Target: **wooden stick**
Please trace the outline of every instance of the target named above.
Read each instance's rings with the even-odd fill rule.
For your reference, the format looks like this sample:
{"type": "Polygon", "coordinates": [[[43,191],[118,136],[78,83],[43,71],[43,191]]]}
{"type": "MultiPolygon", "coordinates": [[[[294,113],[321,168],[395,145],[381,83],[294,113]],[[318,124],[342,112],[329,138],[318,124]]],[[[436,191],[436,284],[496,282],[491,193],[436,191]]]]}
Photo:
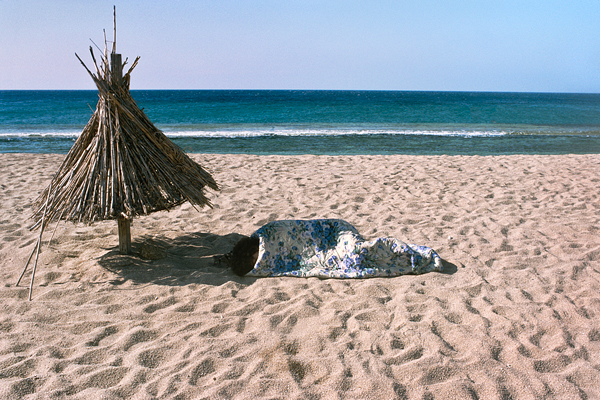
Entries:
{"type": "Polygon", "coordinates": [[[48,207],[49,202],[52,189],[52,184],[57,175],[55,175],[52,180],[50,184],[43,213],[42,220],[39,237],[33,252],[30,256],[20,277],[17,283],[17,287],[22,278],[30,262],[34,252],[36,253],[36,256],[31,279],[29,290],[29,302],[32,298],[32,291],[35,274],[41,246],[42,238],[46,224],[46,214],[48,207]]]}
{"type": "Polygon", "coordinates": [[[49,246],[53,239],[60,223],[60,221],[62,218],[64,214],[64,210],[63,212],[59,218],[57,222],[54,230],[48,242],[48,246],[49,246]]]}
{"type": "Polygon", "coordinates": [[[113,40],[113,44],[112,53],[116,53],[116,7],[114,4],[113,9],[113,23],[114,27],[113,40]]]}
{"type": "Polygon", "coordinates": [[[25,267],[22,272],[15,286],[18,286],[25,273],[30,262],[40,243],[39,238],[35,246],[32,251],[26,263],[25,267]]]}
{"type": "Polygon", "coordinates": [[[36,254],[35,260],[32,273],[29,289],[29,293],[28,300],[31,301],[32,299],[32,292],[34,280],[38,262],[39,254],[40,253],[42,237],[44,229],[44,225],[43,223],[40,232],[36,254]]]}
{"type": "Polygon", "coordinates": [[[122,213],[118,219],[119,246],[119,252],[122,254],[129,254],[131,251],[131,242],[130,223],[130,219],[126,215],[122,213]]]}

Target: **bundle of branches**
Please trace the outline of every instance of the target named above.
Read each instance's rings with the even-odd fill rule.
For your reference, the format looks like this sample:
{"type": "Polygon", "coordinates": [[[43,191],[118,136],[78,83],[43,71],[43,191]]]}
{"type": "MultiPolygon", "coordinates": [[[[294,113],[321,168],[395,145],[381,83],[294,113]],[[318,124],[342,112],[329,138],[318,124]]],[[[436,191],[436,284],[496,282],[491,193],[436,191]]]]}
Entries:
{"type": "Polygon", "coordinates": [[[188,201],[195,206],[212,205],[204,193],[205,186],[218,191],[218,186],[210,174],[190,158],[160,131],[153,124],[132,98],[129,89],[130,74],[137,64],[139,56],[134,62],[128,72],[122,77],[123,68],[127,62],[121,64],[120,55],[113,52],[109,63],[106,49],[99,65],[90,46],[90,50],[96,70],[94,75],[77,55],[77,57],[93,79],[99,91],[99,100],[95,111],[49,185],[36,201],[33,216],[35,222],[33,228],[58,220],[90,223],[94,221],[124,217],[128,218],[174,207],[188,201]]]}
{"type": "Polygon", "coordinates": [[[171,208],[188,201],[194,206],[212,206],[204,192],[205,186],[218,191],[218,186],[210,174],[192,160],[157,128],[137,105],[129,91],[130,74],[140,60],[138,56],[124,77],[123,68],[128,62],[121,63],[121,55],[116,53],[116,8],[114,8],[114,40],[109,62],[106,38],[104,53],[98,66],[92,47],[90,51],[96,72],[92,73],[81,59],[76,55],[95,83],[99,91],[99,100],[95,111],[48,186],[34,203],[32,230],[41,227],[37,242],[17,282],[18,286],[23,277],[34,254],[35,258],[29,291],[30,300],[44,230],[50,222],[62,220],[88,223],[109,219],[117,219],[119,228],[119,249],[121,253],[129,253],[131,245],[129,225],[133,217],[171,208]]]}

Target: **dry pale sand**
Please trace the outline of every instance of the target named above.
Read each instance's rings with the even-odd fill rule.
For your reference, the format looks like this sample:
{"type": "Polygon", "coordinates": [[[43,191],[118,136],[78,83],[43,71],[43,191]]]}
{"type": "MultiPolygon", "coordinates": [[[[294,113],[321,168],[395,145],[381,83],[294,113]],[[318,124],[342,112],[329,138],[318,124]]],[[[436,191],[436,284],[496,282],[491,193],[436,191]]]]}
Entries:
{"type": "Polygon", "coordinates": [[[0,154],[0,262],[2,274],[0,328],[0,399],[122,399],[229,399],[233,398],[304,399],[600,399],[600,155],[471,157],[467,156],[297,156],[193,155],[222,184],[222,192],[211,196],[216,208],[197,211],[188,205],[134,220],[132,231],[135,256],[118,255],[116,222],[108,221],[86,226],[62,222],[40,256],[32,301],[27,301],[29,272],[20,287],[14,287],[39,232],[28,231],[31,203],[46,185],[62,159],[60,155],[0,154]],[[273,219],[338,217],[353,223],[366,238],[389,236],[433,247],[449,262],[446,273],[361,280],[328,280],[293,278],[237,278],[212,258],[230,250],[235,241],[273,219]]]}

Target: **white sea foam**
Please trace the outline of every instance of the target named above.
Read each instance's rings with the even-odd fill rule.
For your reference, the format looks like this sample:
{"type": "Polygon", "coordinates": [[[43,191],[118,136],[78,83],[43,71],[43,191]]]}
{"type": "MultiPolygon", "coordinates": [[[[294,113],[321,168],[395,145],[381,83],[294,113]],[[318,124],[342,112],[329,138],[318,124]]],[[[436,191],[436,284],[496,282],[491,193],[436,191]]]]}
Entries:
{"type": "Polygon", "coordinates": [[[54,137],[63,138],[74,138],[78,137],[81,132],[79,131],[55,131],[33,132],[12,132],[0,132],[0,138],[8,138],[6,139],[14,138],[34,138],[38,137],[43,138],[50,138],[54,137]]]}
{"type": "MultiPolygon", "coordinates": [[[[278,136],[292,137],[305,136],[348,136],[359,135],[363,136],[374,135],[412,135],[445,136],[482,137],[501,136],[518,133],[509,131],[495,130],[488,131],[484,130],[435,130],[403,129],[345,129],[277,128],[272,129],[228,129],[196,130],[164,130],[166,136],[174,138],[244,138],[278,136]]],[[[10,132],[0,132],[0,138],[53,138],[77,138],[81,131],[48,131],[18,132],[12,131],[10,132]]]]}
{"type": "Polygon", "coordinates": [[[480,136],[500,136],[508,134],[510,132],[496,131],[465,131],[437,130],[400,130],[378,129],[278,129],[225,130],[191,131],[168,131],[164,133],[170,137],[212,137],[216,138],[225,137],[229,138],[244,137],[257,137],[280,136],[292,137],[297,136],[346,136],[361,135],[365,136],[372,135],[420,135],[443,136],[463,136],[467,137],[480,136]]]}

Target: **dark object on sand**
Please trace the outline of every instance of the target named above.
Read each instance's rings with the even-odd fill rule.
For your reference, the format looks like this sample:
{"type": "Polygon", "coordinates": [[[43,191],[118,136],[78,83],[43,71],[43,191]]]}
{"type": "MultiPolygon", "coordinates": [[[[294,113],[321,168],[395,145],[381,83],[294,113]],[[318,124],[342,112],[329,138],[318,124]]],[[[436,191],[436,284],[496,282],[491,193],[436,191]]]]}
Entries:
{"type": "Polygon", "coordinates": [[[352,278],[391,277],[409,274],[420,274],[435,271],[443,272],[443,261],[434,250],[426,246],[405,243],[393,237],[381,237],[366,241],[350,223],[339,219],[314,219],[312,220],[285,220],[271,221],[257,230],[249,238],[241,239],[227,257],[228,264],[237,275],[266,276],[313,277],[324,278],[352,278]]]}
{"type": "Polygon", "coordinates": [[[258,237],[244,237],[237,242],[232,251],[225,256],[225,260],[227,264],[236,275],[240,276],[244,276],[254,268],[258,256],[259,248],[259,241],[258,237]]]}

